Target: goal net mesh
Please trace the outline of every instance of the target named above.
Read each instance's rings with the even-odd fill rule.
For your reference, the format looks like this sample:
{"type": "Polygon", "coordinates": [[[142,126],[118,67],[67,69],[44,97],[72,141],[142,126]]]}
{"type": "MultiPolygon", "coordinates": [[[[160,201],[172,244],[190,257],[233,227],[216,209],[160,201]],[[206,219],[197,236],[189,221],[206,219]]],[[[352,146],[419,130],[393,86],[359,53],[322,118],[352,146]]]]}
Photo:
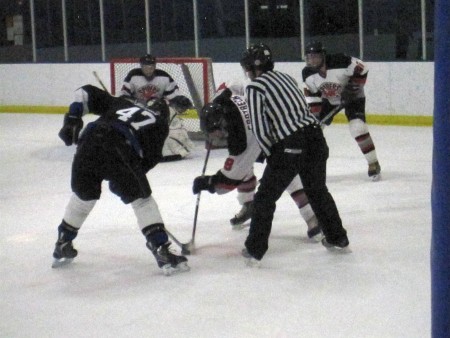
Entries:
{"type": "MultiPolygon", "coordinates": [[[[157,58],[157,68],[166,71],[177,83],[182,94],[190,98],[194,105],[194,109],[189,110],[181,116],[188,131],[191,137],[195,136],[200,137],[202,136],[198,114],[205,103],[209,103],[215,92],[215,87],[212,68],[212,62],[210,58],[157,58]]],[[[140,66],[138,58],[129,58],[125,59],[114,59],[110,61],[111,84],[111,91],[112,95],[116,95],[120,90],[124,79],[129,71],[140,66]]]]}

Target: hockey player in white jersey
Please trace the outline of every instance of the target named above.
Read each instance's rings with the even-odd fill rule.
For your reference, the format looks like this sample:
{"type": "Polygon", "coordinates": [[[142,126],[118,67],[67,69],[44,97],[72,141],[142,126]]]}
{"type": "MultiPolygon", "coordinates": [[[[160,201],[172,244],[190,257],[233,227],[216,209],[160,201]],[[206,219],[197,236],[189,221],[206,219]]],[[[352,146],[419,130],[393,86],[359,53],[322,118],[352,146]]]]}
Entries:
{"type": "Polygon", "coordinates": [[[122,96],[131,97],[143,104],[147,104],[152,101],[162,98],[168,100],[171,113],[169,133],[163,148],[163,161],[179,160],[185,157],[194,149],[194,145],[189,137],[183,121],[184,120],[177,116],[193,106],[191,100],[180,92],[179,88],[176,82],[167,72],[156,68],[156,58],[150,54],[146,54],[140,58],[140,67],[132,69],[126,76],[123,82],[120,94],[122,96]]]}
{"type": "Polygon", "coordinates": [[[368,66],[358,59],[344,54],[327,54],[321,42],[313,41],[306,46],[306,65],[302,71],[302,75],[305,86],[305,95],[312,111],[326,126],[330,124],[335,114],[344,109],[349,125],[350,134],[356,141],[368,164],[368,176],[374,181],[378,181],[381,177],[381,168],[376,154],[375,147],[367,126],[365,112],[365,98],[364,87],[368,73],[368,66]]]}
{"type": "MultiPolygon", "coordinates": [[[[243,96],[235,95],[225,86],[220,86],[222,92],[210,103],[204,106],[200,115],[202,125],[210,137],[222,137],[225,133],[228,143],[228,155],[223,167],[215,174],[211,176],[200,176],[195,178],[193,184],[193,193],[196,194],[203,190],[207,190],[211,193],[224,194],[236,189],[238,190],[238,200],[242,207],[241,211],[230,221],[234,228],[241,228],[242,224],[251,218],[253,209],[253,198],[255,194],[257,183],[253,168],[254,164],[261,156],[261,150],[250,127],[250,118],[247,104],[243,96]]],[[[286,190],[291,195],[308,227],[307,236],[319,242],[323,237],[321,228],[305,194],[299,177],[297,175],[286,190]]]]}

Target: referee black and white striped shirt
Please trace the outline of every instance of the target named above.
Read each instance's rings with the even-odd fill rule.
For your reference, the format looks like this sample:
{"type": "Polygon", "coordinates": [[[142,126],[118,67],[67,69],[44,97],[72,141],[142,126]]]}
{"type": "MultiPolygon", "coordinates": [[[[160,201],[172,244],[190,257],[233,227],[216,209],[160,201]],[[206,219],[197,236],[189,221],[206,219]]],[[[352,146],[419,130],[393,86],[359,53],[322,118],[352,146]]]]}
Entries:
{"type": "Polygon", "coordinates": [[[271,154],[270,150],[273,145],[284,139],[299,129],[314,123],[319,124],[318,121],[309,110],[306,100],[296,81],[290,75],[277,71],[268,71],[263,73],[247,85],[246,92],[246,98],[248,103],[252,126],[253,131],[262,149],[267,156],[271,154]]]}

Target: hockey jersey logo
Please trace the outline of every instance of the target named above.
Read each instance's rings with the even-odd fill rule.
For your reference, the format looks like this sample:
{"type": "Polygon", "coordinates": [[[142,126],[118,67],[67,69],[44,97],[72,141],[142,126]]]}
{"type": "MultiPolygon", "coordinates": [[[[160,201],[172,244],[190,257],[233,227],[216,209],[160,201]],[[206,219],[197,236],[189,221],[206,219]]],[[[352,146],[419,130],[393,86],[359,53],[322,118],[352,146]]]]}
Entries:
{"type": "Polygon", "coordinates": [[[324,82],[320,85],[319,90],[322,92],[322,96],[328,98],[334,98],[339,97],[342,91],[342,87],[339,83],[331,82],[324,82]]]}
{"type": "Polygon", "coordinates": [[[139,97],[145,100],[145,102],[151,99],[160,97],[159,96],[158,93],[158,88],[151,84],[146,85],[138,89],[138,97],[139,97]]]}

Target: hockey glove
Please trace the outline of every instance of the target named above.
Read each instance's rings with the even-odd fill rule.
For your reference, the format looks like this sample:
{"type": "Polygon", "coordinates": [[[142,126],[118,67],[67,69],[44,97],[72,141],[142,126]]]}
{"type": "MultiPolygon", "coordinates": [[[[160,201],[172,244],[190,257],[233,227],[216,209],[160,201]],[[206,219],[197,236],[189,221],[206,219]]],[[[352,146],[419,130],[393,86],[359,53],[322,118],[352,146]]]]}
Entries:
{"type": "Polygon", "coordinates": [[[63,126],[57,135],[62,139],[66,146],[69,146],[73,144],[77,144],[78,142],[80,132],[83,127],[83,122],[81,118],[76,116],[71,115],[67,112],[64,117],[64,121],[63,126]]]}
{"type": "Polygon", "coordinates": [[[193,186],[193,194],[197,194],[201,191],[203,190],[207,190],[211,193],[215,193],[215,186],[213,178],[215,176],[199,176],[194,179],[193,186]]]}
{"type": "Polygon", "coordinates": [[[192,103],[190,100],[190,99],[185,96],[181,95],[175,97],[169,101],[171,106],[180,114],[184,112],[188,109],[193,107],[192,103]]]}
{"type": "Polygon", "coordinates": [[[163,99],[157,99],[159,100],[152,101],[150,106],[148,107],[152,110],[160,113],[160,117],[162,121],[169,122],[169,118],[170,114],[169,108],[165,100],[163,99]]]}

